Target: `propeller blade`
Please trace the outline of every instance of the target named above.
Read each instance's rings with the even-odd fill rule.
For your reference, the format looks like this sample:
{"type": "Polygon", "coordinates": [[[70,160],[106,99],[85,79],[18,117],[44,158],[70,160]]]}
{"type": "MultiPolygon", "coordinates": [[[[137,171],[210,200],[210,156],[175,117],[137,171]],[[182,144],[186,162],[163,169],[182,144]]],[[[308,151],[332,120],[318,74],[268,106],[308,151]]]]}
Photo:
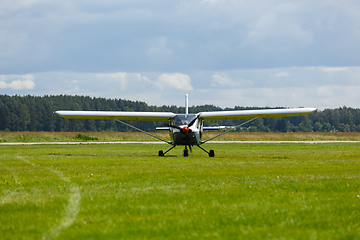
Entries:
{"type": "Polygon", "coordinates": [[[175,128],[181,130],[182,128],[178,126],[169,124],[164,124],[165,126],[175,128]]]}
{"type": "Polygon", "coordinates": [[[181,127],[175,125],[167,124],[162,124],[165,126],[174,128],[178,129],[183,133],[188,134],[186,133],[192,132],[190,128],[188,127],[190,126],[196,121],[192,120],[194,121],[190,122],[189,126],[185,126],[181,128],[181,127]]]}
{"type": "Polygon", "coordinates": [[[193,119],[188,125],[188,127],[191,127],[199,117],[200,116],[199,113],[196,117],[196,118],[193,119]]]}

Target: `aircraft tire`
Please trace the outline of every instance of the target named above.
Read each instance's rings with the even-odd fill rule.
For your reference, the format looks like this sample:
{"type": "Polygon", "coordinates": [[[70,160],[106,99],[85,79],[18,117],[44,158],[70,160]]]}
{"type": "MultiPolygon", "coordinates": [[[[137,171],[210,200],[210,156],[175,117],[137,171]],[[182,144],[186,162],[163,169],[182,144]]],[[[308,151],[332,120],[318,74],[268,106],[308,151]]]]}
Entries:
{"type": "Polygon", "coordinates": [[[162,150],[159,150],[158,156],[164,156],[164,154],[162,150]]]}
{"type": "Polygon", "coordinates": [[[210,150],[209,153],[209,157],[214,157],[215,153],[214,155],[214,150],[210,150]]]}
{"type": "Polygon", "coordinates": [[[188,157],[188,151],[189,150],[185,149],[183,155],[185,156],[183,157],[188,157]]]}

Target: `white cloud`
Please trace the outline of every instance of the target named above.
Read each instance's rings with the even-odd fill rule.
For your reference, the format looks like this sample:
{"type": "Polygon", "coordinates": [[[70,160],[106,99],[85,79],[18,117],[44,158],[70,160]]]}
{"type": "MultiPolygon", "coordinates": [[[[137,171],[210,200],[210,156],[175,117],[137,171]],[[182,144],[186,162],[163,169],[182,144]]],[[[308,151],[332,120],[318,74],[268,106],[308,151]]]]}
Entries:
{"type": "Polygon", "coordinates": [[[185,90],[192,91],[193,89],[192,85],[191,84],[191,79],[189,75],[178,73],[174,73],[172,74],[163,74],[158,77],[158,82],[155,84],[159,87],[158,88],[162,90],[168,88],[175,88],[181,90],[185,90]]]}
{"type": "Polygon", "coordinates": [[[35,84],[33,80],[34,78],[32,74],[28,74],[24,75],[0,75],[0,89],[4,89],[21,90],[26,90],[33,89],[35,88],[35,84]],[[6,83],[9,81],[11,81],[10,83],[6,83]]]}
{"type": "Polygon", "coordinates": [[[4,89],[7,88],[7,83],[3,81],[0,81],[0,89],[4,89]]]}
{"type": "Polygon", "coordinates": [[[108,85],[110,89],[115,89],[118,87],[114,84],[116,83],[120,84],[120,89],[123,91],[130,91],[134,92],[139,91],[142,89],[150,89],[155,87],[156,83],[155,82],[150,80],[147,76],[143,76],[143,75],[139,73],[127,72],[117,72],[115,73],[107,73],[95,74],[95,76],[103,81],[108,81],[110,82],[105,85],[108,85]]]}
{"type": "Polygon", "coordinates": [[[7,87],[12,89],[15,90],[33,89],[34,89],[35,85],[35,83],[31,80],[17,80],[15,81],[14,81],[8,84],[7,87]]]}
{"type": "Polygon", "coordinates": [[[340,72],[349,70],[349,67],[319,67],[320,70],[326,72],[340,72]]]}
{"type": "Polygon", "coordinates": [[[56,72],[36,73],[25,75],[0,75],[0,94],[25,94],[24,89],[35,89],[28,92],[37,95],[64,94],[83,95],[95,97],[116,98],[144,101],[152,105],[183,104],[183,94],[190,93],[191,104],[213,104],[221,107],[248,106],[281,106],[292,107],[305,106],[322,108],[334,108],[344,106],[360,108],[360,67],[343,67],[339,68],[329,67],[291,67],[287,68],[244,69],[217,71],[194,71],[187,73],[139,72],[90,73],[56,72]],[[36,79],[36,89],[34,83],[33,79],[36,79]]]}
{"type": "Polygon", "coordinates": [[[285,72],[279,72],[275,74],[274,73],[274,77],[289,77],[290,76],[289,73],[285,72]]]}
{"type": "Polygon", "coordinates": [[[301,87],[264,88],[251,88],[245,89],[239,88],[210,90],[202,97],[211,96],[216,96],[207,101],[218,106],[226,107],[243,106],[276,107],[280,106],[285,107],[315,107],[321,110],[328,108],[333,108],[345,106],[354,107],[359,106],[358,102],[360,102],[360,96],[358,93],[360,90],[360,86],[352,86],[330,85],[328,86],[323,86],[311,88],[301,87]]]}
{"type": "Polygon", "coordinates": [[[154,39],[150,42],[150,46],[147,51],[148,57],[152,58],[150,59],[161,60],[165,60],[172,55],[173,52],[172,49],[167,46],[168,45],[167,42],[168,42],[166,37],[161,37],[154,39]]]}
{"type": "Polygon", "coordinates": [[[228,75],[224,73],[217,73],[213,75],[212,74],[212,79],[210,85],[210,86],[215,87],[220,87],[224,88],[229,87],[247,87],[252,85],[252,81],[241,79],[236,80],[232,78],[228,75]]]}
{"type": "Polygon", "coordinates": [[[249,32],[243,43],[242,42],[241,47],[252,45],[260,45],[260,47],[265,47],[267,48],[272,47],[278,50],[283,51],[295,46],[300,47],[305,47],[309,45],[314,41],[314,37],[311,31],[305,29],[298,23],[288,15],[290,13],[285,14],[275,8],[273,11],[263,15],[255,23],[249,24],[249,32]]]}
{"type": "Polygon", "coordinates": [[[1,1],[2,8],[0,11],[0,15],[5,14],[6,14],[6,12],[18,11],[19,9],[32,7],[33,6],[37,4],[46,1],[40,0],[18,0],[16,1],[1,1]]]}
{"type": "Polygon", "coordinates": [[[56,71],[89,72],[147,71],[162,72],[217,71],[240,68],[278,68],[290,66],[341,66],[345,65],[354,66],[359,65],[360,17],[360,9],[357,1],[348,1],[344,4],[338,1],[288,1],[284,0],[270,1],[265,0],[243,1],[228,0],[170,1],[161,0],[147,1],[142,0],[124,1],[107,0],[103,1],[67,0],[59,1],[37,0],[26,0],[6,1],[2,0],[0,12],[0,72],[10,74],[29,71],[40,72],[56,71]]]}
{"type": "Polygon", "coordinates": [[[97,76],[101,79],[113,81],[120,83],[121,89],[121,90],[125,91],[127,88],[127,82],[126,77],[127,73],[123,72],[118,72],[116,73],[111,73],[97,74],[97,76]]]}
{"type": "Polygon", "coordinates": [[[203,3],[208,3],[213,4],[218,2],[218,0],[203,0],[203,3]]]}

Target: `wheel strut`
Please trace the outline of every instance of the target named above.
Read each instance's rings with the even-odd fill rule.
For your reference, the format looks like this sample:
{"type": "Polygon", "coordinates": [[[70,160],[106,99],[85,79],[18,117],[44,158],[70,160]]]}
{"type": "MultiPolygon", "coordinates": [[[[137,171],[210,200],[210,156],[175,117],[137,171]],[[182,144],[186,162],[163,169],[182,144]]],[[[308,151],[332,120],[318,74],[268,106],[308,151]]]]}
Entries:
{"type": "Polygon", "coordinates": [[[196,145],[210,156],[208,157],[214,157],[214,150],[210,150],[209,152],[203,148],[199,145],[196,145]]]}
{"type": "Polygon", "coordinates": [[[173,149],[176,145],[173,145],[171,148],[164,152],[161,150],[159,151],[158,156],[163,156],[168,152],[173,149]]]}

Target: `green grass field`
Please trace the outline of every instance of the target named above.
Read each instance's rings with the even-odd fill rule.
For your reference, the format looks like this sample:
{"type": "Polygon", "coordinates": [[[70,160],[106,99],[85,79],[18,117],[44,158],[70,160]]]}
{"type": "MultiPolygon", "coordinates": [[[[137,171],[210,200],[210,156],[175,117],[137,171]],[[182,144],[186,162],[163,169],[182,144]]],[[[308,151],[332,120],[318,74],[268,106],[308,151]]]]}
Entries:
{"type": "MultiPolygon", "coordinates": [[[[62,142],[97,141],[153,141],[156,140],[152,137],[140,132],[60,132],[0,132],[0,143],[19,142],[62,142]]],[[[276,133],[272,132],[268,133],[258,132],[229,132],[215,139],[218,140],[227,140],[250,141],[320,141],[324,140],[351,141],[360,141],[360,132],[335,132],[333,133],[315,132],[293,133],[295,132],[283,133],[276,133]]],[[[168,132],[161,131],[152,133],[167,140],[171,140],[168,132]]],[[[204,132],[203,140],[205,140],[219,134],[219,132],[204,132]]]]}
{"type": "Polygon", "coordinates": [[[157,151],[169,147],[165,145],[135,144],[95,145],[47,145],[25,146],[0,146],[0,239],[7,239],[360,239],[360,143],[300,144],[244,144],[205,144],[205,149],[215,149],[215,158],[210,158],[197,147],[187,158],[182,157],[182,147],[176,147],[167,157],[157,157],[157,151]]]}

